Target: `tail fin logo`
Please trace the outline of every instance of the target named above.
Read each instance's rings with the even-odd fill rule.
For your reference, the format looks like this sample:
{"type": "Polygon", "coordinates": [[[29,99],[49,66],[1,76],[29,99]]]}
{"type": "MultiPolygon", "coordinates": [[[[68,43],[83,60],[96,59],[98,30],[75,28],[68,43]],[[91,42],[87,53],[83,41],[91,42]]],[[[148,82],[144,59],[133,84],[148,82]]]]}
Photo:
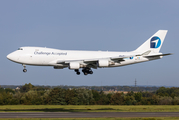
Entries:
{"type": "Polygon", "coordinates": [[[151,43],[150,47],[153,48],[159,48],[161,45],[161,41],[159,37],[156,36],[151,39],[151,43]]]}

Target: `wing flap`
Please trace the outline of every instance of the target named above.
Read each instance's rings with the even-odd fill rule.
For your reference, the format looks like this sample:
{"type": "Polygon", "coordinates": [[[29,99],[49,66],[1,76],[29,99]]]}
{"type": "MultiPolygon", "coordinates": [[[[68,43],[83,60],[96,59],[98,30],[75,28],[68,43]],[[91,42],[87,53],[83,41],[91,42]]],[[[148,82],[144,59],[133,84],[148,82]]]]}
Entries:
{"type": "Polygon", "coordinates": [[[88,60],[83,60],[84,63],[95,63],[100,59],[90,59],[88,60]]]}
{"type": "Polygon", "coordinates": [[[61,60],[57,61],[57,64],[67,64],[71,62],[80,62],[88,64],[96,64],[99,60],[104,59],[106,59],[114,61],[124,61],[124,57],[125,58],[135,57],[137,55],[133,55],[129,56],[126,56],[122,57],[116,56],[118,57],[112,57],[104,58],[94,59],[80,60],[74,60],[60,61],[61,60]]]}
{"type": "Polygon", "coordinates": [[[63,61],[57,61],[57,64],[65,64],[67,62],[63,61]]]}
{"type": "Polygon", "coordinates": [[[135,57],[137,55],[132,55],[130,56],[118,57],[111,57],[110,59],[114,61],[124,61],[125,58],[135,57]]]}

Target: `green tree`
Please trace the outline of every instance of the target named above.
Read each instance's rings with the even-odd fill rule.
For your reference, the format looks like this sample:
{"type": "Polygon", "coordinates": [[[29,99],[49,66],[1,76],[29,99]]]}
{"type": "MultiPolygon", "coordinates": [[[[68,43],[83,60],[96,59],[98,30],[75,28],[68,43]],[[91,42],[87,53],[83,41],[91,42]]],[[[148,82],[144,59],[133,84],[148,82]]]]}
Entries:
{"type": "Polygon", "coordinates": [[[15,91],[10,88],[6,88],[5,90],[6,94],[7,92],[15,94],[15,91]]]}
{"type": "Polygon", "coordinates": [[[132,91],[131,91],[127,93],[127,96],[134,96],[134,92],[132,91]]]}
{"type": "Polygon", "coordinates": [[[54,105],[66,105],[67,104],[65,100],[65,98],[66,90],[61,88],[56,88],[52,89],[52,90],[46,100],[46,103],[54,105]]]}
{"type": "Polygon", "coordinates": [[[140,92],[138,92],[134,94],[135,100],[138,102],[140,102],[142,98],[142,93],[140,92]]]}
{"type": "Polygon", "coordinates": [[[124,104],[127,105],[135,105],[136,104],[136,100],[135,100],[134,96],[125,95],[124,98],[124,104]]]}
{"type": "Polygon", "coordinates": [[[110,104],[115,105],[124,105],[124,97],[122,93],[116,93],[112,95],[110,100],[110,104]]]}
{"type": "Polygon", "coordinates": [[[3,102],[2,101],[3,105],[11,105],[11,102],[13,97],[12,93],[8,92],[6,93],[5,91],[1,93],[1,99],[3,102]]]}
{"type": "Polygon", "coordinates": [[[174,97],[172,101],[172,104],[175,105],[179,105],[179,97],[174,97]]]}
{"type": "Polygon", "coordinates": [[[24,94],[19,92],[21,91],[17,91],[14,95],[13,93],[13,97],[12,100],[11,105],[19,105],[20,104],[20,100],[23,95],[24,94]]]}
{"type": "Polygon", "coordinates": [[[175,88],[175,87],[170,88],[160,87],[156,92],[157,95],[161,96],[165,97],[163,96],[168,96],[169,98],[169,96],[173,98],[175,97],[179,97],[179,88],[175,88]]]}
{"type": "Polygon", "coordinates": [[[159,105],[172,105],[172,97],[169,97],[166,96],[159,98],[159,105]]]}
{"type": "Polygon", "coordinates": [[[65,96],[65,100],[68,105],[78,105],[79,104],[78,101],[77,94],[75,90],[75,89],[70,90],[69,88],[66,92],[65,96]]]}
{"type": "Polygon", "coordinates": [[[95,101],[95,102],[99,101],[100,97],[100,95],[98,91],[96,90],[92,90],[93,97],[95,101]]]}
{"type": "Polygon", "coordinates": [[[49,96],[52,90],[51,88],[50,90],[46,90],[44,94],[43,95],[43,103],[41,103],[46,105],[49,104],[48,101],[49,96]]]}
{"type": "Polygon", "coordinates": [[[92,90],[84,89],[78,88],[80,89],[76,89],[77,96],[79,104],[80,105],[88,105],[92,102],[90,101],[93,101],[93,95],[91,91],[92,90]]]}
{"type": "Polygon", "coordinates": [[[20,88],[20,92],[28,92],[29,90],[33,90],[31,89],[35,87],[30,83],[28,84],[26,84],[20,88]]]}
{"type": "Polygon", "coordinates": [[[3,96],[1,92],[0,94],[0,105],[4,105],[3,98],[3,96]]]}
{"type": "Polygon", "coordinates": [[[20,103],[21,101],[21,104],[30,105],[39,105],[43,103],[43,98],[44,97],[40,96],[41,95],[37,93],[39,92],[32,90],[31,90],[27,92],[21,97],[20,103]]]}

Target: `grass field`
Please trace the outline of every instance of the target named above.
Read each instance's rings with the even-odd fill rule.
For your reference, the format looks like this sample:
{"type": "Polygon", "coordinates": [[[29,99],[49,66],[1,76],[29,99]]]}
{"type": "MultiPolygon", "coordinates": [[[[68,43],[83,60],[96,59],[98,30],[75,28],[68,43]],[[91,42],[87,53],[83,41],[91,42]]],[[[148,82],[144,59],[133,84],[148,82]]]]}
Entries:
{"type": "Polygon", "coordinates": [[[1,105],[0,108],[0,112],[179,112],[179,105],[143,105],[131,106],[111,105],[1,105]]]}
{"type": "Polygon", "coordinates": [[[179,118],[175,117],[164,117],[166,118],[162,117],[159,117],[155,118],[4,118],[0,119],[1,120],[179,120],[179,118]]]}

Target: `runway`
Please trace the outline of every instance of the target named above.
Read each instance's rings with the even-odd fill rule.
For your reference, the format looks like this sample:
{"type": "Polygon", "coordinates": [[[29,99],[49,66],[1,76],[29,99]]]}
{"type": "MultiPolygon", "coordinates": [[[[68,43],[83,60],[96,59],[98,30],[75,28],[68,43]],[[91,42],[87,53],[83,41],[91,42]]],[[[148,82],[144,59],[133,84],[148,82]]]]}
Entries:
{"type": "Polygon", "coordinates": [[[179,117],[179,112],[0,112],[0,118],[92,118],[109,117],[179,117]]]}

